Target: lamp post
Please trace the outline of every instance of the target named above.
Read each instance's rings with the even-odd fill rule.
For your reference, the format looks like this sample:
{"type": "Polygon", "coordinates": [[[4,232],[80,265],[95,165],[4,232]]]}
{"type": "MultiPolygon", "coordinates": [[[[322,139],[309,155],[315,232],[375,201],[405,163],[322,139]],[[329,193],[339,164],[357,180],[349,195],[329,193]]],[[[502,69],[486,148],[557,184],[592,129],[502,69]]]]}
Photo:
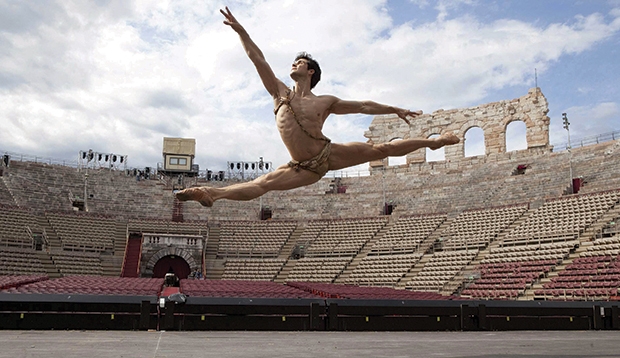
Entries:
{"type": "Polygon", "coordinates": [[[386,198],[385,178],[385,170],[386,172],[385,164],[382,168],[382,182],[383,200],[383,214],[385,215],[387,214],[386,205],[387,205],[386,198]]]}
{"type": "Polygon", "coordinates": [[[86,169],[86,173],[84,175],[84,211],[87,212],[88,212],[87,198],[87,187],[88,173],[88,169],[86,169]]]}
{"type": "MultiPolygon", "coordinates": [[[[259,204],[260,208],[259,209],[260,214],[260,218],[262,221],[263,209],[263,198],[262,194],[259,198],[259,204]]],[[[262,170],[264,164],[262,155],[260,158],[259,156],[259,165],[257,169],[258,170],[262,170]]]]}
{"type": "Polygon", "coordinates": [[[563,119],[563,128],[567,130],[568,142],[568,144],[567,149],[569,153],[569,170],[570,180],[569,184],[570,184],[571,193],[574,193],[573,182],[572,160],[572,154],[570,138],[570,132],[569,128],[570,124],[568,120],[567,115],[566,113],[562,113],[563,119]]]}

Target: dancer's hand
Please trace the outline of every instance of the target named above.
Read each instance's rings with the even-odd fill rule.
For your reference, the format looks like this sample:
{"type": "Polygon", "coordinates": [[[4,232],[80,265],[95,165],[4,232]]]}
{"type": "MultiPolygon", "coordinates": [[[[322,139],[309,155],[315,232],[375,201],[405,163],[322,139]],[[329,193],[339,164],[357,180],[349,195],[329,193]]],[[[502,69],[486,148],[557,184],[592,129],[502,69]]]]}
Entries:
{"type": "Polygon", "coordinates": [[[412,111],[405,109],[397,109],[396,114],[408,124],[410,124],[410,122],[408,118],[407,117],[415,118],[423,114],[422,110],[416,111],[412,111]]]}
{"type": "Polygon", "coordinates": [[[243,28],[241,25],[232,14],[228,7],[225,7],[225,11],[221,9],[220,8],[220,12],[224,15],[225,19],[223,22],[224,24],[229,26],[234,30],[237,32],[241,31],[243,28]]]}

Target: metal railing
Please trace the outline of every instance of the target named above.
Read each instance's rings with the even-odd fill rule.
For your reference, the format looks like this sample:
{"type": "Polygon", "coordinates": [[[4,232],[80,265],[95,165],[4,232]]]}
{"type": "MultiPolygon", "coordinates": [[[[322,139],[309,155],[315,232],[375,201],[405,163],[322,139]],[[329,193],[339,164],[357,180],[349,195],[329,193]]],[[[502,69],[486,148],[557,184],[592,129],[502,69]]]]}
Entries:
{"type": "MultiPolygon", "coordinates": [[[[593,136],[584,137],[584,138],[576,140],[571,140],[570,148],[577,148],[601,143],[603,142],[616,140],[620,139],[620,131],[613,131],[615,132],[610,132],[593,136]]],[[[564,143],[560,144],[553,144],[553,152],[557,152],[566,150],[570,149],[568,143],[564,143]]]]}

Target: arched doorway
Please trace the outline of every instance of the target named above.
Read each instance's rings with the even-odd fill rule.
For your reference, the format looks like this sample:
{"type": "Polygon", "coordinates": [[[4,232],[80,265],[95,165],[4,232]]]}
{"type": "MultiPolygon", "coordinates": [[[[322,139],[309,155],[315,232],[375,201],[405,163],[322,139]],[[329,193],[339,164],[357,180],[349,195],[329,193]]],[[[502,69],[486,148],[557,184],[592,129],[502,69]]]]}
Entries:
{"type": "Polygon", "coordinates": [[[180,279],[184,279],[188,277],[190,273],[190,267],[188,263],[182,257],[175,255],[169,255],[163,257],[157,261],[153,268],[153,278],[164,278],[167,273],[173,273],[180,279]]]}

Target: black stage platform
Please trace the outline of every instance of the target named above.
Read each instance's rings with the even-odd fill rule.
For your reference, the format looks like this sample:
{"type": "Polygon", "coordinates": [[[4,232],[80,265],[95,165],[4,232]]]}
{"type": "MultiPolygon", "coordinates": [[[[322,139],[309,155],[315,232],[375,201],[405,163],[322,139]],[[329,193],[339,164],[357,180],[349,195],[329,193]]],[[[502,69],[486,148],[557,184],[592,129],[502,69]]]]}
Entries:
{"type": "Polygon", "coordinates": [[[209,330],[300,331],[492,331],[517,330],[620,330],[620,319],[619,302],[615,301],[500,301],[442,300],[377,300],[306,298],[301,299],[249,298],[222,298],[188,297],[185,303],[177,304],[171,301],[159,302],[156,296],[71,295],[65,294],[24,294],[2,293],[0,297],[0,329],[73,330],[174,330],[180,331],[209,330]]]}

